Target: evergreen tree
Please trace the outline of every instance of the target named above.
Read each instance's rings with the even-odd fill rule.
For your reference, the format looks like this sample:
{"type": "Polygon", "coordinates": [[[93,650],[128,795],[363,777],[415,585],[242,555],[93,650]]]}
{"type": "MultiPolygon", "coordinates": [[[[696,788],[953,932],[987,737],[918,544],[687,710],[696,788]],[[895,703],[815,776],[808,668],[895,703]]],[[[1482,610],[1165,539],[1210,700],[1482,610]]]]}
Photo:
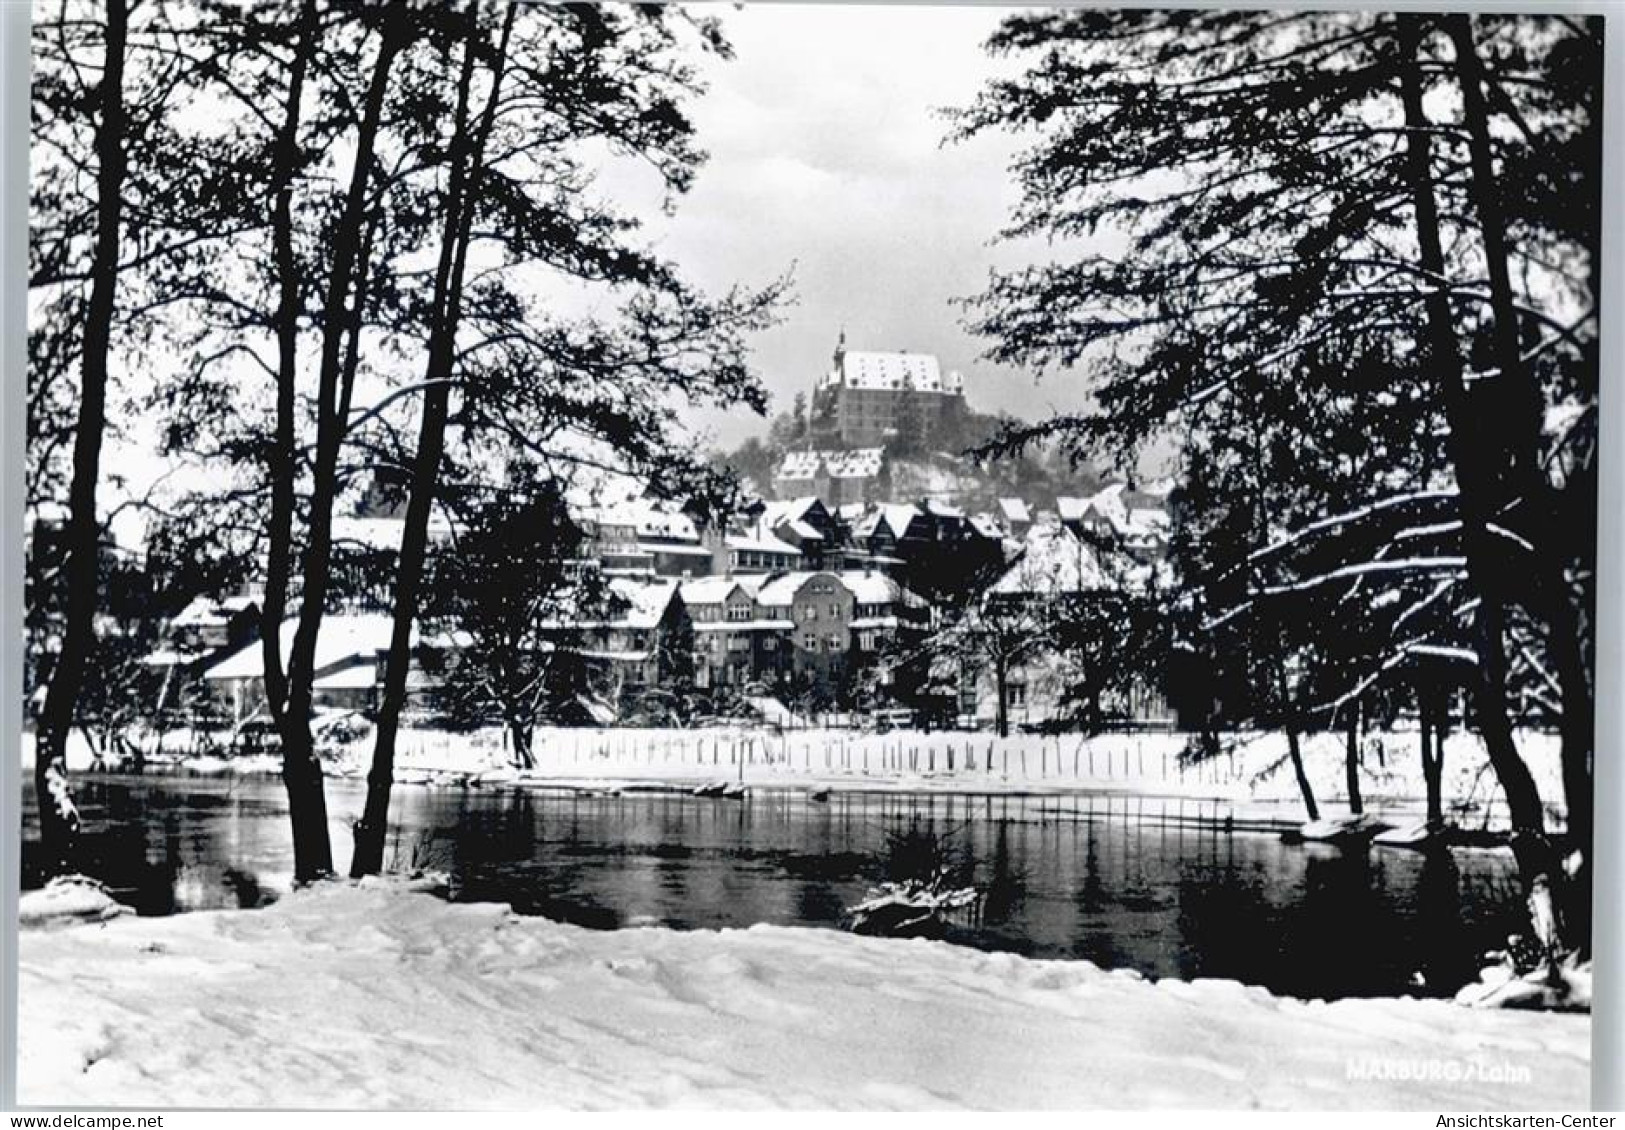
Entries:
{"type": "MultiPolygon", "coordinates": [[[[1317,679],[1359,680],[1360,665],[1333,644],[1339,615],[1388,599],[1446,605],[1444,622],[1475,621],[1460,675],[1472,686],[1475,723],[1509,801],[1522,874],[1532,892],[1557,883],[1540,797],[1513,738],[1506,688],[1508,608],[1521,607],[1544,624],[1547,649],[1563,680],[1566,790],[1584,849],[1590,788],[1585,586],[1573,581],[1590,535],[1559,532],[1554,513],[1589,532],[1589,470],[1583,458],[1559,483],[1542,467],[1561,440],[1541,427],[1555,408],[1589,431],[1595,402],[1594,199],[1561,218],[1548,213],[1579,184],[1596,193],[1595,111],[1600,43],[1598,24],[1527,16],[1484,20],[1363,14],[1080,11],[1009,17],[991,42],[993,51],[1031,57],[1025,73],[995,83],[958,120],[959,137],[996,129],[1033,129],[1037,139],[1016,168],[1023,196],[1006,235],[1048,237],[1063,257],[1025,271],[1000,274],[970,308],[997,361],[1084,371],[1096,384],[1099,408],[1008,431],[993,452],[1051,439],[1084,453],[1134,450],[1168,431],[1186,437],[1186,457],[1212,446],[1215,467],[1267,448],[1293,457],[1271,458],[1250,492],[1264,508],[1216,563],[1241,587],[1228,604],[1295,632],[1265,631],[1266,672],[1248,673],[1252,692],[1295,718],[1317,679]],[[1371,433],[1370,460],[1383,472],[1362,482],[1324,429],[1344,416],[1371,433]],[[1431,92],[1461,108],[1455,120],[1433,121],[1426,110],[1431,92]],[[1259,562],[1251,555],[1281,542],[1292,548],[1259,562]],[[1265,578],[1256,565],[1293,574],[1265,578]]],[[[1389,632],[1381,662],[1451,643],[1389,632]]]]}

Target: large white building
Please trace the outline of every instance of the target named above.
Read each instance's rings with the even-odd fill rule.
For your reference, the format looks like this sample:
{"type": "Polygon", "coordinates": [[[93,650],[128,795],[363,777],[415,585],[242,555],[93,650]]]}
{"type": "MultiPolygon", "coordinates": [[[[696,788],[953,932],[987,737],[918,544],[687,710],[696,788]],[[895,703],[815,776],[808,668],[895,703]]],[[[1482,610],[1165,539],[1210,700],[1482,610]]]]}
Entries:
{"type": "Polygon", "coordinates": [[[820,426],[834,429],[831,437],[844,447],[880,444],[912,433],[921,440],[929,437],[943,422],[965,411],[963,380],[958,373],[944,374],[935,355],[905,352],[847,351],[843,333],[834,353],[832,367],[815,387],[811,417],[820,426]]]}

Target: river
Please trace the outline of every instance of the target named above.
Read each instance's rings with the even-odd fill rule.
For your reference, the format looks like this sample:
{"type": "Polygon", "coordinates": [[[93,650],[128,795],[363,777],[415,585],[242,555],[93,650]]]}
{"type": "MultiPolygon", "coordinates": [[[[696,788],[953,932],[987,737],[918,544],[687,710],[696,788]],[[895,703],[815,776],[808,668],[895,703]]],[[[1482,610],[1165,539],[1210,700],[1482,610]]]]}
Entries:
{"type": "MultiPolygon", "coordinates": [[[[844,908],[862,898],[873,881],[907,875],[933,854],[960,868],[986,891],[982,919],[949,939],[980,948],[1132,968],[1152,977],[1227,977],[1298,997],[1443,994],[1474,978],[1481,951],[1500,946],[1519,918],[1514,864],[1504,850],[1463,849],[1429,852],[1283,844],[1276,834],[1235,826],[1223,804],[1115,796],[1023,797],[836,793],[820,804],[798,791],[756,791],[745,801],[699,798],[676,792],[630,792],[618,796],[542,790],[397,788],[387,862],[445,870],[452,878],[452,898],[510,902],[516,909],[600,929],[660,925],[682,929],[740,927],[758,923],[839,928],[844,908]]],[[[284,793],[274,777],[87,776],[76,783],[87,830],[85,866],[145,915],[263,904],[287,889],[292,868],[284,793]]],[[[361,809],[362,783],[333,779],[327,788],[341,867],[347,860],[346,820],[361,809]]],[[[25,786],[24,887],[37,883],[32,795],[25,786]]]]}

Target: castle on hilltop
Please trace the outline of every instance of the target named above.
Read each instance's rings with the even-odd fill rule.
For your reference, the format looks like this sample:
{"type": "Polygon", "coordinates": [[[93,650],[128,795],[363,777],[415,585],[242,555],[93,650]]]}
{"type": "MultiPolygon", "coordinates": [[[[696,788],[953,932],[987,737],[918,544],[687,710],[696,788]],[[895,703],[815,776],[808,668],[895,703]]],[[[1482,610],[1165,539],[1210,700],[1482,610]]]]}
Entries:
{"type": "Polygon", "coordinates": [[[962,416],[966,409],[962,377],[957,373],[943,374],[938,359],[930,353],[847,351],[844,330],[834,351],[832,368],[816,385],[811,406],[813,429],[818,437],[845,448],[858,448],[902,441],[924,442],[947,422],[962,416]]]}

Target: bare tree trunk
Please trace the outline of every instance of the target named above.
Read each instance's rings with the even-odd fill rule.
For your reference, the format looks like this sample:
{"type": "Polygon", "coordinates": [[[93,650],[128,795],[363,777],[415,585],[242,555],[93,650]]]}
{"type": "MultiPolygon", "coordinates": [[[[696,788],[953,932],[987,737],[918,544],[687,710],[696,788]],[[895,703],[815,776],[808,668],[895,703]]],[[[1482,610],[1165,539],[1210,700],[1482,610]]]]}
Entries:
{"type": "MultiPolygon", "coordinates": [[[[1435,282],[1426,299],[1427,361],[1440,380],[1449,428],[1449,449],[1456,472],[1469,578],[1480,600],[1475,622],[1476,684],[1473,695],[1474,716],[1489,759],[1506,796],[1513,829],[1513,844],[1525,890],[1534,898],[1549,890],[1553,861],[1545,831],[1544,813],[1536,784],[1513,739],[1506,686],[1505,623],[1505,579],[1507,564],[1488,527],[1506,499],[1497,497],[1498,464],[1514,456],[1493,429],[1510,426],[1503,411],[1480,412],[1469,402],[1445,280],[1439,218],[1432,177],[1428,119],[1423,106],[1420,48],[1425,17],[1407,14],[1396,17],[1407,59],[1401,70],[1402,97],[1408,130],[1407,157],[1416,218],[1420,266],[1435,282]]],[[[1555,914],[1535,914],[1537,921],[1555,921],[1555,914]]]]}
{"type": "Polygon", "coordinates": [[[1309,821],[1315,821],[1321,818],[1311,783],[1307,775],[1301,749],[1299,733],[1293,721],[1287,720],[1285,730],[1288,744],[1289,756],[1309,821]]]}
{"type": "Polygon", "coordinates": [[[440,261],[437,270],[428,356],[424,405],[397,570],[394,620],[363,815],[356,825],[351,876],[376,873],[381,867],[397,737],[411,661],[410,635],[416,618],[427,550],[428,526],[435,499],[449,411],[450,386],[461,307],[463,278],[473,210],[472,202],[487,139],[494,120],[516,9],[510,2],[491,69],[491,87],[475,136],[469,136],[468,113],[477,27],[472,13],[459,83],[452,151],[453,167],[448,187],[440,261]]]}
{"type": "Polygon", "coordinates": [[[317,16],[315,0],[305,0],[301,8],[297,44],[290,66],[288,98],[276,145],[276,190],[272,220],[272,238],[279,292],[276,317],[278,356],[276,421],[270,462],[271,508],[268,527],[267,582],[261,609],[261,647],[267,707],[283,744],[283,779],[288,798],[297,880],[308,881],[331,871],[324,794],[308,726],[308,706],[299,714],[289,708],[288,680],[282,653],[282,625],[287,609],[291,571],[297,461],[295,427],[298,374],[298,325],[301,281],[294,255],[292,209],[293,185],[299,161],[298,134],[302,96],[309,63],[316,48],[317,16]]]}
{"type": "Polygon", "coordinates": [[[286,679],[279,634],[288,602],[292,555],[292,533],[295,505],[296,453],[295,420],[298,371],[298,324],[300,309],[300,278],[294,252],[292,210],[293,184],[299,161],[298,131],[305,78],[315,42],[317,16],[314,0],[305,0],[301,7],[298,37],[290,68],[287,102],[276,142],[272,242],[279,298],[275,319],[278,353],[276,419],[269,465],[271,494],[265,591],[261,604],[261,644],[267,705],[273,721],[281,732],[286,694],[286,679]]]}
{"type": "Polygon", "coordinates": [[[534,722],[516,717],[510,719],[509,728],[513,745],[513,765],[519,769],[529,769],[535,766],[533,747],[534,722]]]}
{"type": "Polygon", "coordinates": [[[1442,770],[1443,740],[1442,723],[1435,714],[1433,697],[1428,689],[1418,685],[1417,696],[1421,762],[1426,798],[1426,820],[1429,828],[1441,826],[1443,821],[1442,798],[1442,770]]]}
{"type": "Polygon", "coordinates": [[[98,602],[100,525],[96,509],[100,453],[106,421],[108,362],[116,302],[123,186],[127,162],[124,146],[126,127],[123,78],[128,26],[127,0],[106,0],[106,59],[99,91],[101,115],[96,131],[96,240],[91,271],[92,285],[83,331],[79,409],[75,429],[63,576],[66,608],[63,640],[39,719],[35,761],[35,779],[45,865],[55,871],[69,866],[75,851],[80,823],[66,771],[66,748],[89,658],[95,645],[94,616],[98,602]]]}
{"type": "Polygon", "coordinates": [[[1345,767],[1346,787],[1350,812],[1355,815],[1363,814],[1363,799],[1361,793],[1359,777],[1359,707],[1357,702],[1352,704],[1346,732],[1345,767]]]}
{"type": "Polygon", "coordinates": [[[1008,665],[1001,656],[996,656],[994,667],[996,688],[995,727],[997,736],[1001,738],[1007,737],[1009,728],[1008,717],[1008,665]]]}
{"type": "MultiPolygon", "coordinates": [[[[324,303],[323,344],[317,401],[317,442],[299,618],[288,661],[280,710],[273,709],[283,744],[283,777],[288,794],[295,849],[295,880],[305,883],[333,873],[323,774],[310,727],[315,672],[314,655],[330,579],[332,514],[337,480],[337,463],[345,422],[340,412],[350,399],[342,350],[347,333],[353,345],[362,315],[359,296],[351,302],[355,278],[367,269],[359,251],[364,239],[366,192],[391,68],[399,49],[401,24],[386,20],[357,131],[356,152],[344,208],[334,232],[332,264],[324,303]]],[[[291,506],[292,464],[285,471],[287,500],[291,506]]],[[[293,391],[290,372],[278,392],[285,397],[293,391]]],[[[297,130],[296,108],[290,106],[289,123],[297,130]]],[[[284,324],[281,332],[291,336],[295,327],[284,324]]],[[[281,649],[278,640],[267,642],[267,648],[281,649]]],[[[286,424],[278,423],[291,434],[291,412],[286,424]]],[[[280,636],[280,612],[276,628],[280,636]]]]}

